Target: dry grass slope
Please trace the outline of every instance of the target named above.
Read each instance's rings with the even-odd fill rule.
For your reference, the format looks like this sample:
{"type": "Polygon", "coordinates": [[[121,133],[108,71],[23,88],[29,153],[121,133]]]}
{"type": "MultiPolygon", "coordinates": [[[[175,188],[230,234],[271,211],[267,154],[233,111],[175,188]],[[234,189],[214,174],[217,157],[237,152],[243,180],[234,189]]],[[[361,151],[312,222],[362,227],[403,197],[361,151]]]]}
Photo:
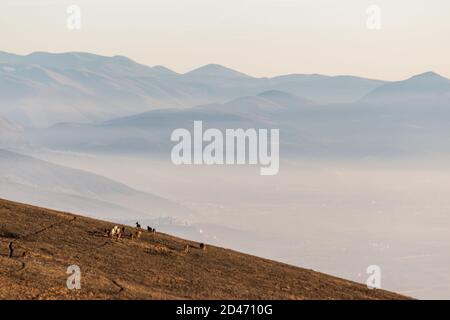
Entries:
{"type": "Polygon", "coordinates": [[[369,290],[362,285],[316,272],[208,245],[206,251],[200,249],[199,244],[164,234],[143,232],[141,240],[122,239],[118,240],[104,237],[103,229],[114,227],[111,223],[8,201],[0,200],[0,289],[0,299],[402,299],[406,297],[380,290],[369,290]],[[66,289],[67,267],[74,264],[79,265],[82,272],[82,290],[71,290],[66,289]],[[9,245],[13,241],[14,257],[9,258],[9,245]],[[186,243],[191,246],[189,252],[185,252],[186,243]]]}

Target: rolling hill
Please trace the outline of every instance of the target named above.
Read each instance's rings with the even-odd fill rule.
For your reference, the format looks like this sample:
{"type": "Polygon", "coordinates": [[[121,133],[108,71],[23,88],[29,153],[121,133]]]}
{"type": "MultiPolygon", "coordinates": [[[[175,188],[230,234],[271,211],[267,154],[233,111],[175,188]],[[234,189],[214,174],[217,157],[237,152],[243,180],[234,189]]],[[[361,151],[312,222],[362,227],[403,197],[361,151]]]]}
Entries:
{"type": "Polygon", "coordinates": [[[450,80],[434,72],[426,72],[404,80],[385,84],[375,89],[364,97],[359,103],[367,106],[390,107],[398,107],[410,109],[416,107],[436,108],[436,107],[448,109],[450,101],[450,80]]]}
{"type": "MultiPolygon", "coordinates": [[[[317,105],[307,99],[288,93],[277,90],[269,90],[254,96],[246,96],[234,99],[222,104],[218,103],[202,105],[190,108],[180,109],[164,109],[154,110],[126,117],[120,117],[98,124],[62,123],[43,129],[29,130],[19,135],[16,143],[12,145],[7,141],[0,140],[3,144],[12,148],[19,145],[32,145],[38,148],[44,148],[63,151],[81,151],[90,153],[143,154],[166,153],[174,146],[170,140],[171,132],[177,128],[191,128],[194,120],[202,120],[206,126],[222,129],[231,128],[266,128],[271,127],[287,129],[296,126],[296,119],[301,118],[303,113],[311,113],[317,105]]],[[[289,138],[289,133],[283,137],[289,138]]]]}
{"type": "Polygon", "coordinates": [[[58,165],[31,157],[0,149],[0,197],[21,201],[67,211],[86,211],[98,218],[119,220],[128,219],[145,218],[149,219],[169,216],[187,219],[186,216],[190,211],[178,204],[152,194],[142,192],[115,181],[99,175],[58,165]]]}
{"type": "MultiPolygon", "coordinates": [[[[8,201],[0,199],[0,295],[0,299],[406,299],[407,297],[381,290],[369,290],[363,285],[312,271],[208,245],[202,251],[197,243],[173,237],[166,234],[144,232],[141,239],[110,239],[104,235],[104,229],[114,227],[111,223],[8,201]],[[81,290],[70,291],[66,286],[68,266],[79,265],[81,272],[81,290]],[[13,256],[9,257],[9,243],[13,246],[13,256]],[[188,253],[184,249],[188,243],[191,247],[188,253]]],[[[134,230],[126,227],[128,234],[134,230]]]]}

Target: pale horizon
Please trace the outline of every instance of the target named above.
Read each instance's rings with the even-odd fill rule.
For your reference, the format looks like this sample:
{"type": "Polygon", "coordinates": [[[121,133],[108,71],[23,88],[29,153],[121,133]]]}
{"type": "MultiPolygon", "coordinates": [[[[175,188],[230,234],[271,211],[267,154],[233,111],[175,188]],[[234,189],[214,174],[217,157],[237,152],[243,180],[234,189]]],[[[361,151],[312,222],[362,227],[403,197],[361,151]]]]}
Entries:
{"type": "Polygon", "coordinates": [[[352,0],[338,6],[331,0],[311,1],[233,0],[222,3],[199,0],[193,0],[188,3],[157,0],[149,1],[131,0],[125,8],[120,1],[69,1],[37,0],[32,3],[22,0],[4,0],[0,6],[0,38],[7,39],[0,50],[24,55],[34,51],[57,52],[89,52],[107,56],[122,55],[148,66],[162,65],[182,74],[206,64],[215,63],[257,77],[271,77],[291,73],[337,75],[353,75],[366,78],[395,81],[405,79],[430,70],[450,79],[450,45],[447,39],[450,29],[450,23],[447,18],[450,7],[449,1],[437,0],[432,3],[421,0],[405,1],[368,1],[352,0]],[[67,7],[74,4],[81,8],[81,30],[68,30],[66,26],[67,7]],[[375,3],[381,10],[381,30],[368,30],[366,23],[368,16],[366,9],[375,3]]]}

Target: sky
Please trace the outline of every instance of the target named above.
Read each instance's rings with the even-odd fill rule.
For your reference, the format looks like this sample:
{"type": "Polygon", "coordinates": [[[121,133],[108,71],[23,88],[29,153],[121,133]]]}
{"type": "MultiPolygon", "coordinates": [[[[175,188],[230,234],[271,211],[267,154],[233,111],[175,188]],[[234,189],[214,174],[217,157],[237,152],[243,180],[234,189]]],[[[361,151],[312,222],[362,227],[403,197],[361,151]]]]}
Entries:
{"type": "Polygon", "coordinates": [[[294,73],[348,74],[387,80],[400,80],[425,71],[434,71],[450,78],[450,18],[450,1],[442,0],[221,0],[0,0],[0,51],[22,54],[28,54],[35,51],[63,52],[72,51],[83,51],[105,55],[124,55],[148,66],[161,65],[182,73],[209,63],[218,63],[257,77],[294,73]],[[78,5],[81,11],[81,27],[78,31],[67,28],[67,8],[71,5],[78,5]],[[368,29],[367,21],[373,21],[374,17],[380,21],[380,29],[368,29]],[[366,11],[374,4],[380,9],[379,14],[366,11]]]}

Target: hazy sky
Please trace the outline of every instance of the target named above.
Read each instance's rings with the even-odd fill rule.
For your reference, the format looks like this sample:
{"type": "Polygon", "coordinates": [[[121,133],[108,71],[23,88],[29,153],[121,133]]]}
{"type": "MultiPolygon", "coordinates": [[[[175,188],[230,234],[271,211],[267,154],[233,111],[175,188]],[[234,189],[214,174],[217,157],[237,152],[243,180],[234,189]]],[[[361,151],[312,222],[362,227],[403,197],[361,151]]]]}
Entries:
{"type": "Polygon", "coordinates": [[[121,54],[148,65],[164,65],[178,72],[184,72],[208,63],[219,63],[255,76],[270,76],[289,73],[351,74],[384,79],[402,79],[421,72],[433,70],[450,78],[450,1],[444,0],[220,0],[0,0],[0,50],[14,53],[25,54],[35,51],[63,52],[68,51],[85,51],[107,55],[121,54]],[[71,3],[81,7],[81,31],[69,30],[66,26],[67,8],[71,3]],[[381,8],[381,30],[369,30],[366,25],[368,6],[374,4],[381,8]]]}

